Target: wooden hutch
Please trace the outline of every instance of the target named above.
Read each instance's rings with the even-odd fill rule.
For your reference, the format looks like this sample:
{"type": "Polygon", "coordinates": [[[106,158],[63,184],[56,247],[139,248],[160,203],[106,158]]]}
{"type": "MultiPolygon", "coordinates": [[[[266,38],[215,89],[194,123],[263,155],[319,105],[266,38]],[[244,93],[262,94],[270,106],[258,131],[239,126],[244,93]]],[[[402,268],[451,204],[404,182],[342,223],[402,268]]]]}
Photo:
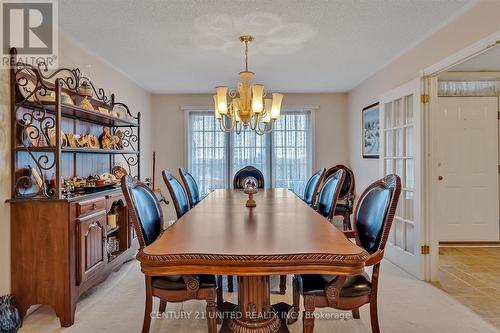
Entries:
{"type": "Polygon", "coordinates": [[[32,66],[17,61],[16,50],[12,49],[11,55],[12,67],[10,76],[11,88],[12,195],[10,200],[11,214],[11,280],[12,290],[23,317],[30,306],[38,304],[51,305],[59,317],[62,326],[71,326],[74,322],[75,304],[82,293],[104,280],[109,274],[134,256],[138,247],[133,227],[130,223],[121,190],[110,175],[114,166],[119,165],[130,174],[140,177],[140,112],[134,117],[125,104],[116,102],[113,94],[109,98],[102,88],[97,88],[78,68],[72,69],[63,68],[50,72],[45,65],[32,66]],[[74,192],[70,185],[72,177],[107,174],[109,178],[107,186],[86,186],[82,191],[74,192]],[[99,137],[106,130],[112,139],[118,137],[119,144],[103,149],[99,137]],[[84,136],[90,143],[85,144],[85,140],[70,143],[69,138],[75,139],[84,136]],[[113,220],[113,228],[108,227],[109,215],[114,215],[113,220]]]}

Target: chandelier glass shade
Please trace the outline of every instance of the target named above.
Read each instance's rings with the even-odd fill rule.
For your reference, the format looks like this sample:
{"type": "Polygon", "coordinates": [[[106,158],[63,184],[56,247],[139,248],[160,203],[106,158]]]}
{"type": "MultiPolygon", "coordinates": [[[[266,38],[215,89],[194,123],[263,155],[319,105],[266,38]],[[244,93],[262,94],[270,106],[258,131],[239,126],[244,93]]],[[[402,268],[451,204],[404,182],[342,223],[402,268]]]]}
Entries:
{"type": "Polygon", "coordinates": [[[216,87],[216,93],[213,97],[215,118],[218,119],[221,130],[227,132],[234,130],[237,134],[241,133],[243,128],[248,128],[260,135],[266,134],[272,131],[274,123],[280,116],[283,95],[278,93],[272,93],[270,99],[262,84],[251,83],[254,73],[248,70],[248,43],[254,40],[253,36],[246,35],[239,37],[239,40],[245,44],[245,71],[240,72],[239,76],[241,81],[238,85],[236,90],[230,90],[225,86],[220,86],[216,87]]]}

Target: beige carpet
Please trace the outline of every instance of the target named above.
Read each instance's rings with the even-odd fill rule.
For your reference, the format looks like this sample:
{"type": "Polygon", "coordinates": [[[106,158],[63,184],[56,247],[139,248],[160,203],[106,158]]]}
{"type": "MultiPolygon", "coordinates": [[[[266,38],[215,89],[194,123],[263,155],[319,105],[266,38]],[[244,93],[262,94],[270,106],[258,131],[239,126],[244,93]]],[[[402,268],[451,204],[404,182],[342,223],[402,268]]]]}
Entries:
{"type": "MultiPolygon", "coordinates": [[[[456,332],[500,332],[477,315],[442,291],[427,283],[416,280],[387,261],[382,264],[379,297],[379,319],[382,332],[456,332]]],[[[42,306],[27,317],[20,332],[34,332],[38,333],[55,332],[73,333],[102,332],[140,332],[143,317],[144,295],[143,277],[137,262],[132,262],[123,266],[121,270],[111,276],[102,284],[78,302],[75,325],[65,329],[59,328],[59,320],[48,306],[42,306]]],[[[350,319],[351,313],[336,312],[349,319],[331,319],[316,320],[315,332],[371,332],[368,307],[361,307],[361,320],[350,319]]],[[[206,320],[193,318],[189,320],[185,319],[153,320],[151,332],[187,332],[191,333],[206,332],[206,320]]],[[[199,301],[192,301],[182,304],[168,304],[167,311],[177,318],[181,312],[194,314],[204,310],[205,304],[199,301]]],[[[272,302],[284,301],[291,302],[290,277],[288,281],[287,296],[272,295],[272,302]]],[[[302,332],[302,325],[300,321],[290,326],[290,332],[302,332]]],[[[272,289],[277,291],[279,278],[273,276],[272,289]]],[[[226,299],[235,301],[236,293],[226,296],[226,299]]],[[[323,313],[336,311],[321,309],[323,313]]]]}

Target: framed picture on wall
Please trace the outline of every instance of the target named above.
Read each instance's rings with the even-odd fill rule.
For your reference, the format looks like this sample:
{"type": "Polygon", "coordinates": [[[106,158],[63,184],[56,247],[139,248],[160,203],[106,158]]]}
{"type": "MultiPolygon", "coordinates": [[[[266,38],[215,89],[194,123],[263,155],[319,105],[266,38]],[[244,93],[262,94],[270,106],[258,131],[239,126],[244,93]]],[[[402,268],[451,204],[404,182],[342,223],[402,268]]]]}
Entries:
{"type": "Polygon", "coordinates": [[[380,127],[380,123],[379,114],[380,116],[379,102],[366,107],[362,109],[362,154],[363,158],[379,158],[380,144],[380,135],[379,131],[380,127]]]}

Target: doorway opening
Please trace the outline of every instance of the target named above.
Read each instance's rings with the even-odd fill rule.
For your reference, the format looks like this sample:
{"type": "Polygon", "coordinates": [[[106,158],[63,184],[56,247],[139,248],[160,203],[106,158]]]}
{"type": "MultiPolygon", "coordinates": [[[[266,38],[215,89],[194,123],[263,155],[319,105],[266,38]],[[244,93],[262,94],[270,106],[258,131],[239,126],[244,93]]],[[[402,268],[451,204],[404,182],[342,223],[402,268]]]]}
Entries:
{"type": "Polygon", "coordinates": [[[497,303],[500,295],[500,187],[499,179],[500,165],[499,143],[500,93],[500,48],[498,45],[447,69],[432,78],[430,117],[432,138],[428,148],[431,156],[429,167],[431,184],[429,188],[432,204],[431,221],[434,237],[439,243],[437,279],[436,285],[492,323],[495,327],[500,328],[500,308],[497,303]]]}

